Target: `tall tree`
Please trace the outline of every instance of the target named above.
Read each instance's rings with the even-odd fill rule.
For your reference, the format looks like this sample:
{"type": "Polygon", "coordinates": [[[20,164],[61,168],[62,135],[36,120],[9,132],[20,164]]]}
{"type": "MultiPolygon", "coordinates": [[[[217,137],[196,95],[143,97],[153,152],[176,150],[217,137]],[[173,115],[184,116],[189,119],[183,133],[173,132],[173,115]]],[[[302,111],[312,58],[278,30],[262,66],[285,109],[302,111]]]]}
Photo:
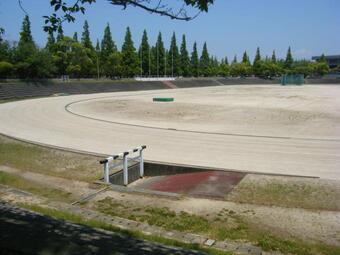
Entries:
{"type": "MultiPolygon", "coordinates": [[[[111,33],[109,24],[107,24],[104,30],[104,34],[103,38],[101,42],[100,61],[101,70],[103,75],[110,77],[114,77],[116,73],[112,71],[112,67],[117,65],[120,61],[121,57],[116,54],[110,58],[111,55],[117,52],[117,49],[115,44],[112,38],[112,34],[111,33]]],[[[119,68],[114,68],[115,72],[119,68]]]]}
{"type": "Polygon", "coordinates": [[[152,75],[148,72],[150,71],[151,73],[150,67],[149,69],[150,61],[150,44],[149,46],[147,31],[145,30],[144,29],[143,34],[141,44],[139,48],[139,56],[141,63],[142,75],[152,75]]]}
{"type": "Polygon", "coordinates": [[[202,74],[204,76],[209,76],[210,72],[210,59],[207,46],[207,45],[206,41],[203,46],[202,54],[200,58],[200,74],[202,74]]]}
{"type": "Polygon", "coordinates": [[[255,67],[256,65],[260,60],[261,62],[261,58],[260,49],[261,48],[257,47],[256,53],[253,64],[255,67]]]}
{"type": "Polygon", "coordinates": [[[292,55],[291,51],[291,47],[289,47],[287,53],[285,63],[285,68],[290,69],[291,69],[294,61],[292,55]]]}
{"type": "Polygon", "coordinates": [[[85,48],[89,49],[93,49],[93,46],[91,41],[90,36],[89,26],[87,20],[85,20],[83,28],[82,39],[81,37],[81,42],[85,48]]]}
{"type": "Polygon", "coordinates": [[[168,52],[168,56],[167,58],[169,74],[176,76],[180,75],[181,71],[180,68],[180,64],[179,51],[177,46],[177,42],[175,32],[173,32],[171,39],[170,47],[168,52]]]}
{"type": "Polygon", "coordinates": [[[57,32],[57,42],[61,41],[64,37],[63,29],[62,26],[59,26],[57,32]]]}
{"type": "Polygon", "coordinates": [[[322,63],[327,63],[327,60],[324,54],[322,54],[320,58],[319,58],[317,62],[322,63]]]}
{"type": "Polygon", "coordinates": [[[161,32],[159,32],[156,45],[156,63],[157,75],[165,75],[166,70],[165,67],[165,62],[166,58],[164,45],[161,32]]]}
{"type": "Polygon", "coordinates": [[[22,45],[28,45],[28,44],[33,46],[34,44],[34,43],[31,31],[31,24],[28,16],[27,14],[24,18],[22,25],[22,29],[20,33],[20,37],[18,45],[19,48],[22,45]]]}
{"type": "Polygon", "coordinates": [[[114,52],[117,51],[117,48],[112,38],[112,34],[111,33],[109,24],[107,24],[106,28],[105,26],[104,34],[103,38],[101,42],[101,49],[102,57],[104,58],[114,52]]]}
{"type": "Polygon", "coordinates": [[[247,64],[249,64],[250,65],[249,55],[248,57],[246,50],[243,55],[242,62],[242,63],[247,64]]]}
{"type": "Polygon", "coordinates": [[[223,61],[224,64],[228,66],[229,64],[228,57],[226,56],[223,61]]]}
{"type": "Polygon", "coordinates": [[[132,36],[129,27],[127,27],[124,42],[122,46],[121,57],[122,57],[121,61],[122,71],[123,76],[128,77],[132,77],[138,73],[139,73],[139,61],[134,44],[132,40],[132,36]]]}
{"type": "Polygon", "coordinates": [[[22,23],[22,29],[21,29],[19,42],[17,47],[15,50],[15,61],[20,62],[22,62],[21,65],[24,68],[28,68],[22,73],[26,73],[29,72],[29,68],[27,64],[25,67],[24,63],[27,63],[29,59],[33,56],[37,49],[33,40],[33,38],[31,32],[31,24],[28,16],[26,15],[22,23]]]}
{"type": "Polygon", "coordinates": [[[199,75],[199,61],[197,48],[197,44],[195,41],[193,45],[193,50],[191,54],[191,74],[196,77],[200,76],[199,75]]]}
{"type": "Polygon", "coordinates": [[[273,64],[274,62],[276,65],[277,61],[275,50],[274,50],[272,54],[271,60],[273,64]]]}
{"type": "Polygon", "coordinates": [[[78,35],[76,31],[73,35],[73,40],[76,42],[78,42],[78,35]]]}
{"type": "Polygon", "coordinates": [[[180,64],[181,72],[183,76],[189,76],[190,72],[190,61],[189,54],[187,50],[186,41],[185,35],[183,33],[182,40],[182,41],[180,49],[180,64]]]}
{"type": "Polygon", "coordinates": [[[261,76],[262,67],[261,69],[261,67],[263,62],[262,61],[260,50],[260,49],[261,48],[257,47],[256,53],[253,64],[253,71],[256,76],[261,76]]]}
{"type": "Polygon", "coordinates": [[[45,50],[46,49],[51,52],[52,52],[55,44],[55,40],[54,35],[53,33],[49,33],[47,40],[47,42],[45,46],[45,50]]]}
{"type": "Polygon", "coordinates": [[[100,46],[99,39],[97,39],[96,44],[95,50],[97,54],[100,54],[101,49],[100,46]]]}
{"type": "Polygon", "coordinates": [[[237,63],[238,62],[237,57],[237,55],[234,55],[234,57],[232,63],[233,64],[237,63]]]}

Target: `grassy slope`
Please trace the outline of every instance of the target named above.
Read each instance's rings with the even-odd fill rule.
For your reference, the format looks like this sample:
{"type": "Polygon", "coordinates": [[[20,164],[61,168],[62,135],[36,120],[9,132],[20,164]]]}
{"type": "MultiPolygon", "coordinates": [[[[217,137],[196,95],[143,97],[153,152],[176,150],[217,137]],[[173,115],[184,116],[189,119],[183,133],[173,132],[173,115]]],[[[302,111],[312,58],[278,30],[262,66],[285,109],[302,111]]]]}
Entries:
{"type": "Polygon", "coordinates": [[[214,239],[221,240],[231,239],[232,240],[248,240],[261,247],[266,251],[273,251],[277,250],[283,253],[290,254],[312,255],[321,254],[340,254],[340,248],[322,244],[311,244],[296,240],[282,239],[267,232],[261,231],[258,226],[254,227],[247,224],[237,215],[232,211],[224,209],[214,218],[204,217],[184,212],[177,213],[167,208],[146,207],[137,207],[132,204],[123,203],[108,197],[96,203],[96,210],[109,215],[121,217],[143,222],[170,230],[174,230],[193,233],[202,234],[214,239]]]}
{"type": "Polygon", "coordinates": [[[21,177],[17,176],[13,174],[6,173],[1,171],[1,166],[0,169],[0,184],[6,185],[35,194],[49,199],[66,202],[71,202],[75,200],[75,198],[69,193],[59,189],[52,188],[46,185],[41,185],[41,184],[37,182],[29,181],[21,177]]]}
{"type": "Polygon", "coordinates": [[[227,195],[227,200],[239,203],[262,204],[260,205],[278,206],[292,208],[300,208],[320,210],[340,211],[340,182],[327,180],[306,178],[282,177],[273,176],[269,177],[253,176],[247,179],[248,175],[232,192],[227,195]]]}
{"type": "Polygon", "coordinates": [[[0,166],[3,165],[22,170],[34,172],[75,180],[90,182],[97,180],[101,175],[101,167],[98,162],[99,158],[93,156],[89,156],[42,147],[14,140],[0,135],[0,166]]]}
{"type": "Polygon", "coordinates": [[[85,225],[96,228],[99,228],[114,232],[118,232],[132,237],[151,241],[161,243],[167,245],[181,247],[187,249],[202,251],[214,255],[232,255],[232,253],[220,251],[215,249],[202,247],[196,244],[189,244],[183,243],[169,239],[159,236],[147,235],[137,231],[123,230],[98,220],[88,220],[83,217],[63,211],[47,208],[35,205],[25,204],[20,204],[20,206],[30,210],[50,216],[57,219],[61,219],[69,221],[75,223],[85,225]]]}

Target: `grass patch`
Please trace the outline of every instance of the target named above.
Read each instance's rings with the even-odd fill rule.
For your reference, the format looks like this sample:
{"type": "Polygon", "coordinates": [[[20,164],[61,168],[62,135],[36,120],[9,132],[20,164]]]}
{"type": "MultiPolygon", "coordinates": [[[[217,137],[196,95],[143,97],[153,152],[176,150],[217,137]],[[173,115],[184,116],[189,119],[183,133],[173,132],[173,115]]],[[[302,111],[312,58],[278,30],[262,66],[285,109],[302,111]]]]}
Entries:
{"type": "Polygon", "coordinates": [[[240,203],[245,203],[281,206],[281,207],[298,208],[338,211],[340,210],[340,203],[339,199],[340,195],[340,182],[325,180],[301,178],[273,177],[268,177],[264,178],[258,177],[252,177],[255,179],[246,180],[242,181],[227,197],[227,200],[240,203]]]}
{"type": "Polygon", "coordinates": [[[258,226],[252,226],[248,224],[239,216],[233,211],[226,209],[221,210],[218,214],[211,217],[205,217],[183,212],[176,213],[165,207],[161,208],[149,207],[143,208],[135,206],[132,204],[120,202],[108,197],[96,203],[96,209],[105,214],[113,216],[117,216],[146,223],[164,228],[168,230],[175,230],[183,232],[187,232],[201,234],[217,240],[247,240],[257,245],[266,251],[279,251],[286,254],[311,255],[328,254],[340,254],[340,248],[321,244],[311,244],[298,240],[293,240],[283,239],[261,230],[258,226]]]}
{"type": "Polygon", "coordinates": [[[232,253],[220,251],[212,248],[206,248],[196,244],[188,244],[180,242],[159,236],[150,235],[146,235],[141,232],[137,231],[123,230],[119,228],[113,226],[102,221],[90,219],[90,220],[78,215],[59,210],[48,208],[30,204],[24,203],[20,203],[19,206],[57,219],[61,219],[72,222],[78,224],[89,226],[95,228],[105,229],[109,231],[121,233],[135,238],[142,239],[163,244],[166,245],[180,247],[186,249],[201,251],[209,254],[216,255],[232,255],[232,253]]]}
{"type": "Polygon", "coordinates": [[[94,156],[90,156],[43,147],[22,142],[2,136],[0,136],[0,166],[3,165],[22,170],[34,172],[59,177],[75,180],[90,182],[98,179],[101,175],[102,169],[98,162],[99,158],[94,156]]]}
{"type": "Polygon", "coordinates": [[[6,185],[26,191],[31,193],[45,197],[49,199],[60,201],[69,202],[73,201],[74,199],[71,193],[66,192],[62,190],[49,187],[45,185],[43,185],[39,183],[27,180],[25,178],[4,172],[0,171],[0,184],[6,185]]]}

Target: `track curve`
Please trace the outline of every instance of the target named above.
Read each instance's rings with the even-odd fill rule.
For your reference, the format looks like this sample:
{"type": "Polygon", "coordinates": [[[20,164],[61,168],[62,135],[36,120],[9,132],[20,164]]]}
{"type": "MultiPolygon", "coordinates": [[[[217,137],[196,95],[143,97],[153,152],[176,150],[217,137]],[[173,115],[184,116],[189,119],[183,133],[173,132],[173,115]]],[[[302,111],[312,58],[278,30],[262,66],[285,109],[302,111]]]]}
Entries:
{"type": "MultiPolygon", "coordinates": [[[[340,179],[340,141],[336,139],[332,140],[322,139],[308,139],[277,137],[227,135],[212,133],[192,132],[162,129],[153,129],[109,122],[105,122],[74,115],[66,110],[66,106],[77,101],[116,96],[127,96],[132,93],[124,92],[114,93],[97,94],[35,99],[7,103],[0,105],[0,133],[17,138],[44,144],[94,153],[110,154],[122,151],[141,144],[146,144],[148,148],[145,154],[147,160],[179,164],[183,164],[265,173],[296,175],[319,177],[333,179],[340,179]]],[[[144,91],[137,94],[167,93],[166,91],[148,92],[144,91]]]]}

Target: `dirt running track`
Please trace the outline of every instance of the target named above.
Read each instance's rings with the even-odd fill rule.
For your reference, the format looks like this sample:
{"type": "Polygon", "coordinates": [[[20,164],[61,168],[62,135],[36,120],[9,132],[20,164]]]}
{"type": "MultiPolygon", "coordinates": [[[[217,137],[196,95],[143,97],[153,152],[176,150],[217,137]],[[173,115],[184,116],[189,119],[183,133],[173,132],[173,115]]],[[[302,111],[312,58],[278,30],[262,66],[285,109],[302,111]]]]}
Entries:
{"type": "Polygon", "coordinates": [[[22,139],[45,144],[84,151],[106,154],[118,153],[132,147],[144,144],[148,146],[145,155],[147,160],[265,173],[311,176],[332,179],[340,179],[340,127],[339,123],[340,101],[340,86],[307,86],[286,88],[278,86],[253,86],[234,86],[135,92],[126,92],[55,97],[19,101],[0,104],[0,133],[22,139]],[[171,105],[151,104],[153,96],[175,96],[175,102],[171,105]],[[219,121],[221,115],[226,116],[225,121],[219,121]],[[180,105],[180,112],[172,107],[180,105]],[[164,111],[173,115],[164,117],[164,111]],[[124,103],[117,106],[117,100],[124,103]],[[196,108],[203,116],[197,115],[196,108]],[[149,112],[143,112],[144,106],[149,112]],[[104,107],[100,106],[104,99],[104,107]],[[99,109],[91,105],[95,103],[99,109]],[[158,122],[156,114],[160,115],[158,122]],[[278,111],[275,116],[271,113],[278,111]],[[128,109],[125,113],[122,109],[128,109]]]}

